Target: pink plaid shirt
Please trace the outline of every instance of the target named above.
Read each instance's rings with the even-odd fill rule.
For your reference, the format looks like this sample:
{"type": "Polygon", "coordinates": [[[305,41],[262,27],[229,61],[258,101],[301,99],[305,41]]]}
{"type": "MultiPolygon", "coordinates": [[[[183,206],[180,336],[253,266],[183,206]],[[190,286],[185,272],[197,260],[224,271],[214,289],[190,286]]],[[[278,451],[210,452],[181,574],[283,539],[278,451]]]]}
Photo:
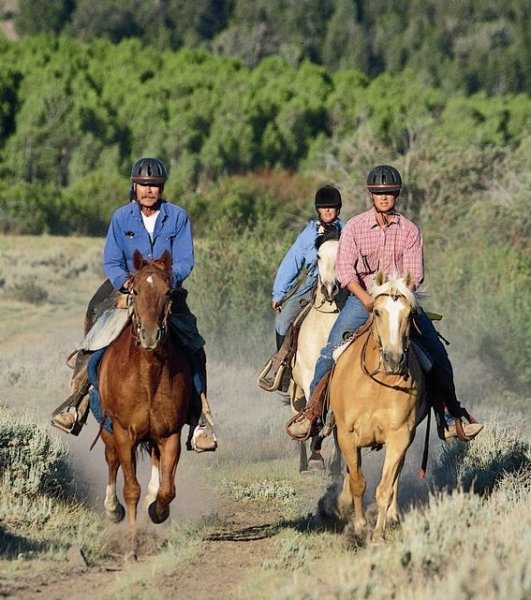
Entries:
{"type": "Polygon", "coordinates": [[[410,271],[416,288],[422,283],[424,277],[423,260],[423,241],[421,233],[417,226],[401,214],[387,215],[390,224],[384,230],[377,225],[375,209],[371,209],[350,219],[344,227],[339,243],[336,270],[337,277],[342,287],[346,287],[352,280],[358,282],[365,290],[369,291],[378,270],[382,270],[390,276],[395,275],[404,276],[410,271]]]}

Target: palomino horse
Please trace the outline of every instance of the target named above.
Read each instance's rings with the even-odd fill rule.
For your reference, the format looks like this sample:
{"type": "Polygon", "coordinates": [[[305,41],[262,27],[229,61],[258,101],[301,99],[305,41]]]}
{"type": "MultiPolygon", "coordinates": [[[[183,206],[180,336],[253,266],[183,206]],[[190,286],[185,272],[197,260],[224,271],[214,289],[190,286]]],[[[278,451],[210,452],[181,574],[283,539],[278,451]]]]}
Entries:
{"type": "MultiPolygon", "coordinates": [[[[310,386],[314,373],[314,368],[322,348],[326,345],[330,331],[339,313],[339,309],[336,303],[336,298],[340,290],[335,274],[335,270],[339,232],[332,232],[318,236],[316,241],[318,273],[318,279],[316,289],[309,312],[305,316],[300,328],[297,346],[292,365],[292,383],[290,387],[290,401],[294,414],[298,413],[305,406],[310,393],[310,386]]],[[[316,435],[311,441],[311,454],[308,460],[306,442],[300,442],[300,471],[315,470],[322,470],[324,466],[321,450],[323,438],[316,435]]],[[[330,466],[331,474],[339,476],[341,457],[335,443],[333,456],[330,466]]]]}
{"type": "Polygon", "coordinates": [[[416,427],[426,415],[428,408],[425,398],[425,376],[415,352],[409,350],[409,333],[412,314],[416,307],[416,299],[411,289],[411,278],[386,280],[385,274],[378,272],[372,292],[374,307],[370,321],[338,358],[330,382],[330,402],[336,422],[338,442],[348,469],[339,498],[339,511],[357,538],[363,535],[367,526],[362,503],[366,481],[361,469],[361,448],[385,445],[386,453],[380,481],[376,489],[376,499],[378,510],[377,520],[372,536],[372,542],[383,542],[386,524],[399,521],[397,495],[399,479],[406,453],[414,438],[416,427]]]}
{"type": "Polygon", "coordinates": [[[116,497],[116,480],[118,469],[122,467],[124,482],[123,493],[136,551],[136,529],[137,507],[141,491],[136,475],[136,454],[139,444],[150,449],[153,467],[146,502],[151,520],[155,523],[161,523],[169,517],[169,505],[175,497],[175,474],[181,450],[181,430],[185,424],[192,393],[192,375],[187,357],[168,334],[167,322],[171,304],[171,254],[166,250],[160,259],[146,262],[139,251],[135,251],[133,262],[135,270],[131,284],[132,325],[124,330],[105,352],[99,370],[98,383],[103,413],[110,417],[112,424],[112,434],[102,429],[109,475],[104,505],[108,518],[114,522],[121,521],[126,513],[116,497]]]}

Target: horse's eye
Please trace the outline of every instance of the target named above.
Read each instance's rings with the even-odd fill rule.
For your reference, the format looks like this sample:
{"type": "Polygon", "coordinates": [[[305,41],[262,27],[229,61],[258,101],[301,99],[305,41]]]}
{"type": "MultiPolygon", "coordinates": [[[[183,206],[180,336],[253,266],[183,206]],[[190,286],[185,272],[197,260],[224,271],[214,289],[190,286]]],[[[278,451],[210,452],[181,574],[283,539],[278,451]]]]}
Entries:
{"type": "Polygon", "coordinates": [[[380,311],[378,309],[374,309],[374,311],[373,311],[375,316],[378,317],[380,316],[380,311]]]}

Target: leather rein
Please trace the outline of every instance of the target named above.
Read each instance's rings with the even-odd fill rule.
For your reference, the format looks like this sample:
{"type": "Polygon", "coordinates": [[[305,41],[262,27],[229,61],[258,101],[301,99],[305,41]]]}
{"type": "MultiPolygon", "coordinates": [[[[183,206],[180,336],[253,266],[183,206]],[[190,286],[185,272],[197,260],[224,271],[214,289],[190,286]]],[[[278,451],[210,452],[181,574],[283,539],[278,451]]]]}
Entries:
{"type": "MultiPolygon", "coordinates": [[[[375,382],[385,387],[401,391],[408,391],[401,386],[388,384],[376,378],[376,374],[381,373],[382,360],[381,358],[382,350],[379,336],[373,334],[373,329],[374,315],[371,311],[370,317],[367,323],[366,338],[363,344],[360,356],[361,365],[363,372],[375,382]],[[372,333],[378,342],[379,354],[379,361],[376,369],[369,371],[367,364],[367,360],[368,344],[372,333]]],[[[402,372],[397,374],[401,375],[406,381],[410,375],[408,366],[409,362],[409,357],[410,339],[408,335],[407,341],[407,345],[404,351],[406,358],[406,363],[402,372]]],[[[390,297],[395,301],[402,296],[398,294],[380,294],[390,297]]]]}
{"type": "MultiPolygon", "coordinates": [[[[135,340],[135,345],[140,345],[139,337],[139,333],[142,327],[141,320],[135,302],[135,296],[137,292],[135,290],[135,276],[132,281],[133,282],[128,299],[128,303],[132,309],[131,326],[131,334],[135,340]]],[[[167,327],[167,323],[171,308],[171,304],[170,287],[168,289],[164,312],[164,316],[160,325],[162,333],[161,338],[161,344],[166,340],[168,328],[167,327]]],[[[141,271],[143,275],[147,276],[154,275],[162,276],[169,284],[170,278],[166,272],[158,268],[155,267],[141,271]]]]}

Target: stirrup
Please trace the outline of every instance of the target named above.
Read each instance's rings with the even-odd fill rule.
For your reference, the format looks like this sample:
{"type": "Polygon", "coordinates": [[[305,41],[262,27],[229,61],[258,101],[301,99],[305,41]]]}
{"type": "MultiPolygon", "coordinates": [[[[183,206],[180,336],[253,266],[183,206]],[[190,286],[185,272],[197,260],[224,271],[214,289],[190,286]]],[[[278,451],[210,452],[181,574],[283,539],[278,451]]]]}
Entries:
{"type": "Polygon", "coordinates": [[[280,364],[277,371],[271,375],[269,374],[273,367],[273,359],[270,359],[267,363],[264,368],[260,373],[257,381],[258,385],[263,389],[270,392],[278,390],[282,383],[282,380],[286,367],[284,364],[280,364]]]}
{"type": "Polygon", "coordinates": [[[82,428],[84,423],[81,422],[79,412],[75,406],[71,406],[68,411],[57,413],[52,417],[51,424],[55,427],[68,434],[78,435],[82,428]],[[71,425],[67,425],[60,420],[60,416],[64,414],[73,414],[74,419],[71,425]]]}
{"type": "Polygon", "coordinates": [[[217,440],[215,434],[208,429],[205,425],[198,425],[195,429],[192,437],[190,442],[191,444],[191,448],[198,453],[209,451],[215,451],[217,448],[217,440]],[[201,438],[203,438],[203,443],[201,443],[201,438]]]}

